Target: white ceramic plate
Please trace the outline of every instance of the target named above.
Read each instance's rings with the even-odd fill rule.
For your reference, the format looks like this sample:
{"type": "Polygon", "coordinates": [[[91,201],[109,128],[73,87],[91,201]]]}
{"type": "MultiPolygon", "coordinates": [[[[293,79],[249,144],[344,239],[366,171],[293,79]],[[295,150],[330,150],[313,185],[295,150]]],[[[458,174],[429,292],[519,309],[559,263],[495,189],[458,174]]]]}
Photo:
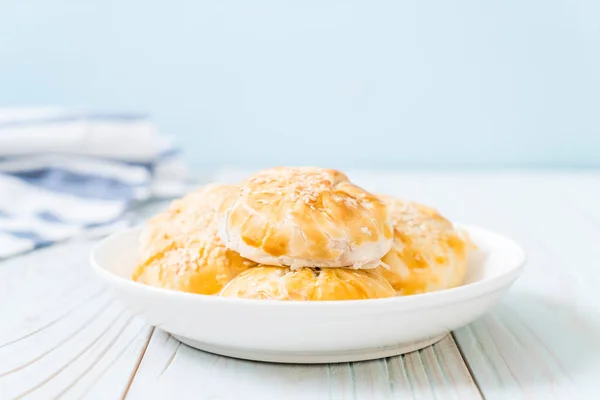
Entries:
{"type": "Polygon", "coordinates": [[[106,238],[94,249],[91,259],[94,270],[118,295],[129,308],[153,325],[170,333],[185,344],[206,351],[232,357],[262,361],[293,363],[347,362],[380,358],[410,352],[432,344],[444,337],[448,332],[471,322],[482,315],[504,294],[520,273],[525,260],[524,252],[517,244],[495,233],[477,227],[464,226],[479,249],[469,261],[466,283],[460,287],[431,293],[386,299],[307,302],[251,300],[192,294],[156,288],[134,282],[130,278],[136,260],[140,228],[134,228],[106,238]]]}

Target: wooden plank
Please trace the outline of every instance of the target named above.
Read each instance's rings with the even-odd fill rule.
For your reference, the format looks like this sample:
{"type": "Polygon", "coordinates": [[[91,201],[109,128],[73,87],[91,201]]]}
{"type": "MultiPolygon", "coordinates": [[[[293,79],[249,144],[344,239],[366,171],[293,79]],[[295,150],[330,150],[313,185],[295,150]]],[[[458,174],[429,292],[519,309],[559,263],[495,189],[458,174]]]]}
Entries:
{"type": "Polygon", "coordinates": [[[426,399],[432,398],[455,399],[480,399],[481,397],[450,336],[431,348],[404,356],[358,363],[346,363],[314,366],[259,363],[229,358],[202,352],[181,344],[163,331],[157,330],[153,336],[128,394],[129,399],[157,399],[175,393],[182,399],[192,398],[305,399],[398,399],[403,398],[426,399]]]}
{"type": "MultiPolygon", "coordinates": [[[[247,362],[204,353],[182,345],[160,330],[155,331],[123,310],[90,274],[87,259],[91,243],[74,242],[39,251],[0,263],[0,398],[87,398],[110,399],[125,395],[132,399],[177,398],[334,398],[338,399],[387,398],[482,398],[469,373],[470,368],[483,395],[488,399],[521,398],[598,398],[597,380],[600,375],[600,302],[598,261],[600,257],[600,183],[599,174],[404,174],[349,171],[354,181],[374,191],[411,198],[435,206],[453,220],[481,225],[513,237],[526,248],[530,260],[523,276],[495,310],[454,334],[458,348],[451,336],[434,346],[408,355],[361,363],[314,366],[290,366],[247,362]],[[460,351],[469,362],[465,366],[460,351]]],[[[217,176],[218,181],[235,181],[247,174],[242,170],[217,176]]]]}
{"type": "Polygon", "coordinates": [[[597,380],[600,375],[600,295],[598,291],[600,272],[597,261],[600,257],[600,229],[593,217],[599,214],[600,194],[600,178],[596,175],[569,176],[518,177],[492,182],[481,182],[476,199],[466,200],[474,208],[476,202],[496,208],[497,213],[483,212],[478,217],[489,226],[496,226],[498,230],[511,231],[527,249],[529,259],[525,273],[511,292],[495,310],[471,326],[457,331],[455,335],[485,396],[490,399],[519,398],[561,399],[566,398],[597,398],[600,394],[597,380]]]}
{"type": "Polygon", "coordinates": [[[130,315],[102,286],[100,281],[91,276],[88,258],[93,242],[70,242],[37,251],[0,263],[0,322],[0,399],[26,399],[72,398],[98,398],[105,399],[120,398],[128,387],[150,335],[151,328],[141,320],[130,315]]]}

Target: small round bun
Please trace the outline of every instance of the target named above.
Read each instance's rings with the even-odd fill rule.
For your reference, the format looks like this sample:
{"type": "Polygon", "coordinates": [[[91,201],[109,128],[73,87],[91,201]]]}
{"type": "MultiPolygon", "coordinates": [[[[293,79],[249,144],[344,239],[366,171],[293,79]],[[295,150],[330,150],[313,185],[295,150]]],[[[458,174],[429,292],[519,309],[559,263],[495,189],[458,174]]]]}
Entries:
{"type": "Polygon", "coordinates": [[[223,203],[223,215],[220,227],[221,238],[227,247],[258,263],[277,266],[306,267],[336,267],[375,268],[381,257],[388,252],[392,244],[392,232],[386,205],[374,195],[351,183],[344,174],[336,170],[306,167],[280,167],[262,171],[250,177],[237,186],[235,194],[223,203]]]}
{"type": "Polygon", "coordinates": [[[173,201],[168,209],[149,220],[141,236],[139,264],[133,274],[132,280],[157,287],[208,295],[219,293],[223,286],[242,271],[257,264],[243,258],[237,253],[226,248],[218,236],[219,217],[217,211],[224,199],[233,192],[231,187],[215,185],[211,185],[202,188],[178,200],[173,201]]]}
{"type": "Polygon", "coordinates": [[[244,271],[225,286],[220,296],[253,299],[312,301],[345,300],[355,300],[393,297],[396,293],[389,283],[375,270],[355,270],[343,268],[330,268],[318,269],[302,268],[294,270],[287,267],[258,266],[244,271]]]}
{"type": "Polygon", "coordinates": [[[459,286],[463,283],[466,273],[468,252],[472,245],[466,233],[458,230],[435,210],[426,206],[413,202],[405,201],[385,196],[380,196],[387,204],[391,215],[394,228],[394,244],[389,253],[384,256],[381,261],[390,268],[379,267],[380,272],[392,285],[399,295],[406,295],[430,292],[459,286]]]}

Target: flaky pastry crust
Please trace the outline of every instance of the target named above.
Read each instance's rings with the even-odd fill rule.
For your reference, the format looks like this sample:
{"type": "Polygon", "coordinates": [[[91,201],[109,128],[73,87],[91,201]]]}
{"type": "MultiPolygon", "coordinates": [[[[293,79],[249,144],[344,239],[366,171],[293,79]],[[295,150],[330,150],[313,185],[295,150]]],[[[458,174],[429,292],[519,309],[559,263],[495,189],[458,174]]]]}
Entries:
{"type": "Polygon", "coordinates": [[[466,233],[455,228],[452,223],[443,217],[434,209],[414,202],[406,201],[386,196],[379,196],[388,205],[394,229],[394,243],[392,249],[381,259],[390,269],[379,267],[380,272],[391,284],[400,296],[428,292],[460,286],[463,282],[466,274],[468,252],[473,246],[466,233]]]}
{"type": "Polygon", "coordinates": [[[370,268],[376,267],[380,259],[392,246],[392,232],[386,205],[375,196],[350,182],[347,176],[337,170],[308,167],[281,167],[262,171],[250,177],[235,188],[236,193],[223,203],[223,215],[220,226],[220,236],[227,247],[238,252],[244,257],[266,265],[299,267],[337,267],[370,268]]]}
{"type": "Polygon", "coordinates": [[[173,201],[168,209],[149,220],[141,236],[139,264],[133,274],[133,280],[157,287],[201,294],[217,294],[223,286],[242,271],[257,264],[243,258],[237,253],[226,248],[218,236],[218,209],[225,198],[232,193],[232,187],[219,185],[208,185],[180,199],[173,201]]]}
{"type": "Polygon", "coordinates": [[[302,268],[293,270],[288,267],[259,266],[244,271],[225,286],[220,296],[253,299],[278,300],[319,301],[369,299],[391,297],[395,295],[395,291],[388,282],[375,269],[367,270],[356,270],[344,268],[326,268],[318,269],[302,268]]]}

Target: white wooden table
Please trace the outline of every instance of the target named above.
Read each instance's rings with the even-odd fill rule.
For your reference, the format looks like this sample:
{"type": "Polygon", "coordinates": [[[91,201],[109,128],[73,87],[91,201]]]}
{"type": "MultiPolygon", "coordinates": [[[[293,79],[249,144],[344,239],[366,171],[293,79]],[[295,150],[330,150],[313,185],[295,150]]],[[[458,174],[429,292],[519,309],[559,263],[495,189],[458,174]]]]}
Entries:
{"type": "MultiPolygon", "coordinates": [[[[355,181],[373,191],[408,197],[435,206],[453,220],[484,226],[512,237],[526,248],[529,259],[524,274],[498,306],[473,324],[454,332],[436,345],[408,355],[367,362],[318,366],[291,366],[246,362],[204,353],[188,347],[128,313],[89,271],[88,255],[93,241],[78,240],[44,249],[0,263],[0,399],[88,398],[93,399],[346,399],[600,399],[600,173],[484,173],[462,174],[348,172],[355,181]]],[[[249,171],[223,171],[212,178],[221,181],[234,181],[249,171]]]]}

